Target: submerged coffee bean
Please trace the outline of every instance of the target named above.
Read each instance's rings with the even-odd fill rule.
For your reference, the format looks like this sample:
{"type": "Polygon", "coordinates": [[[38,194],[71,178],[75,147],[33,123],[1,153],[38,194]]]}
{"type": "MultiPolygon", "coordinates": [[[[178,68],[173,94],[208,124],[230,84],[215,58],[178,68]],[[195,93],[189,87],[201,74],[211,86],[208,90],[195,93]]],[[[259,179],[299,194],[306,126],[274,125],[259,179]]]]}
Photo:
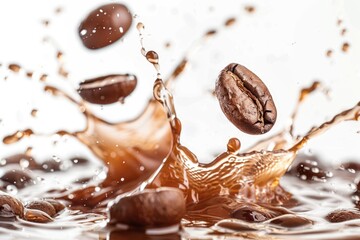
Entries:
{"type": "Polygon", "coordinates": [[[110,104],[118,101],[122,101],[126,97],[132,93],[135,88],[137,84],[137,79],[135,75],[126,74],[118,75],[109,75],[87,80],[85,82],[81,83],[78,91],[81,97],[85,100],[91,103],[98,104],[110,104]]]}
{"type": "Polygon", "coordinates": [[[127,7],[122,4],[113,3],[101,6],[89,13],[89,15],[83,20],[78,29],[79,35],[81,39],[84,46],[90,49],[98,49],[110,45],[124,36],[130,27],[132,23],[132,16],[127,7]]]}
{"type": "Polygon", "coordinates": [[[46,213],[47,214],[51,217],[52,217],[56,214],[56,210],[52,204],[46,201],[42,200],[34,200],[36,201],[32,201],[25,205],[27,206],[24,206],[28,209],[34,209],[39,210],[46,213]]]}
{"type": "Polygon", "coordinates": [[[110,223],[120,223],[133,226],[148,227],[155,227],[168,226],[180,223],[181,220],[185,213],[185,202],[183,193],[179,189],[165,187],[163,188],[146,190],[130,196],[122,198],[110,207],[110,223]]]}
{"type": "Polygon", "coordinates": [[[46,213],[40,210],[34,209],[25,209],[24,214],[24,219],[28,221],[40,223],[47,223],[53,221],[53,219],[46,213]]]}
{"type": "Polygon", "coordinates": [[[239,64],[232,63],[230,64],[222,70],[216,82],[215,93],[219,101],[221,108],[225,115],[237,128],[246,133],[251,134],[262,134],[267,132],[272,128],[275,123],[277,115],[277,111],[271,95],[268,89],[259,77],[245,67],[239,64]]]}

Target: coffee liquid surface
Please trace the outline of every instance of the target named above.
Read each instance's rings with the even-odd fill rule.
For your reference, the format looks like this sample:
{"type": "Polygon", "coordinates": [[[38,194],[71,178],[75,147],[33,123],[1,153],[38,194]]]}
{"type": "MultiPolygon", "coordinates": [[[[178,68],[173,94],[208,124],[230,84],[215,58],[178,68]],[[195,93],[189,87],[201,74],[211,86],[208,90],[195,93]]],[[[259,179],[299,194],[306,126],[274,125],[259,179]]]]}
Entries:
{"type": "MultiPolygon", "coordinates": [[[[110,123],[95,116],[83,101],[75,99],[63,91],[44,83],[44,90],[56,98],[65,98],[80,109],[86,120],[86,126],[83,130],[72,132],[61,130],[53,134],[58,137],[71,137],[85,145],[97,158],[101,159],[103,167],[86,159],[76,156],[70,159],[48,161],[47,165],[39,163],[32,156],[30,147],[16,160],[7,159],[1,163],[3,170],[24,169],[30,173],[35,172],[38,177],[21,189],[13,185],[4,185],[2,190],[13,194],[24,201],[36,198],[54,198],[67,202],[67,209],[56,217],[53,222],[42,225],[8,216],[0,217],[1,233],[13,239],[24,236],[39,239],[49,235],[70,236],[77,239],[162,239],[180,239],[181,234],[190,239],[204,238],[212,236],[257,239],[279,239],[309,237],[321,238],[358,237],[360,220],[354,219],[330,224],[328,214],[336,210],[343,209],[355,211],[358,198],[356,188],[352,191],[342,186],[353,184],[360,164],[354,163],[335,168],[325,163],[315,156],[300,155],[299,151],[309,140],[345,120],[358,120],[360,113],[360,104],[343,112],[299,138],[293,136],[293,127],[299,105],[313,92],[319,88],[319,83],[315,83],[311,86],[300,91],[299,103],[292,116],[292,123],[282,131],[256,144],[248,150],[242,150],[239,139],[233,138],[224,144],[224,151],[208,164],[199,163],[196,154],[181,144],[181,119],[177,116],[172,95],[170,91],[172,84],[186,68],[192,52],[182,58],[168,78],[163,79],[160,70],[159,54],[152,50],[148,51],[143,46],[143,38],[144,24],[139,22],[137,26],[141,41],[141,52],[158,73],[154,82],[153,95],[142,113],[134,119],[126,122],[110,123]],[[155,188],[164,186],[175,187],[183,190],[186,200],[187,212],[181,223],[182,230],[165,236],[145,236],[147,230],[139,229],[123,231],[113,226],[106,226],[107,218],[106,210],[108,203],[118,198],[148,188],[155,188]],[[47,182],[49,171],[67,182],[67,187],[59,187],[53,182],[47,182]],[[83,169],[98,169],[97,176],[83,169]]],[[[30,129],[22,129],[5,137],[2,141],[9,146],[34,135],[41,135],[30,129]]],[[[7,67],[15,74],[20,74],[22,70],[21,66],[12,64],[7,67]]],[[[217,30],[211,30],[204,35],[201,42],[217,34],[217,30]]],[[[231,26],[237,19],[232,18],[225,22],[225,26],[231,26]]],[[[35,117],[37,113],[35,108],[31,113],[35,117]]],[[[44,81],[44,75],[38,79],[44,81]]]]}

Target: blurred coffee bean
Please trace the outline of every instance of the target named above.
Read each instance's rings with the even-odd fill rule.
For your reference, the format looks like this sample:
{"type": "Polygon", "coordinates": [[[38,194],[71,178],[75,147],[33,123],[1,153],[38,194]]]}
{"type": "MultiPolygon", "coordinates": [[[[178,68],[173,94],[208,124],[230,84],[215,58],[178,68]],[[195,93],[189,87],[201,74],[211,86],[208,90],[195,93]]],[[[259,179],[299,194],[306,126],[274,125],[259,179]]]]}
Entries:
{"type": "Polygon", "coordinates": [[[168,226],[180,223],[181,220],[185,213],[185,202],[183,193],[179,189],[164,187],[165,188],[152,189],[146,190],[127,197],[123,197],[112,205],[110,209],[110,223],[120,223],[128,225],[144,227],[155,227],[168,226]]]}
{"type": "Polygon", "coordinates": [[[30,175],[24,171],[22,170],[14,169],[6,172],[0,179],[5,182],[16,186],[18,189],[22,189],[23,188],[27,185],[30,184],[32,179],[30,175]]]}
{"type": "MultiPolygon", "coordinates": [[[[14,213],[15,215],[21,217],[19,218],[23,218],[24,214],[24,208],[23,204],[20,200],[15,197],[8,194],[4,192],[0,191],[0,207],[2,207],[6,209],[6,211],[10,211],[14,213]]],[[[1,212],[0,210],[0,214],[1,216],[1,212]]]]}
{"type": "Polygon", "coordinates": [[[28,221],[40,223],[45,223],[52,222],[53,220],[48,214],[40,210],[34,209],[25,209],[24,214],[24,219],[28,221]]]}
{"type": "Polygon", "coordinates": [[[132,15],[124,4],[114,3],[110,4],[104,5],[97,8],[88,14],[88,16],[83,20],[78,29],[79,35],[85,47],[89,49],[97,49],[102,48],[111,44],[115,42],[124,36],[130,27],[132,23],[132,15]]]}
{"type": "Polygon", "coordinates": [[[330,222],[334,223],[347,221],[355,219],[360,219],[360,211],[353,209],[343,209],[339,210],[336,210],[330,213],[326,216],[326,219],[330,222]]]}
{"type": "Polygon", "coordinates": [[[54,208],[56,212],[57,213],[65,209],[66,207],[63,203],[57,200],[53,199],[45,199],[43,200],[51,204],[54,208]]]}
{"type": "Polygon", "coordinates": [[[131,94],[135,88],[137,84],[137,80],[136,76],[128,74],[120,74],[116,75],[109,75],[87,80],[81,83],[79,87],[78,91],[81,97],[86,101],[96,104],[109,104],[124,100],[127,96],[131,94]]]}
{"type": "Polygon", "coordinates": [[[34,209],[42,211],[46,213],[51,217],[52,217],[56,214],[56,210],[52,204],[46,201],[42,200],[34,200],[25,205],[26,208],[29,209],[34,209]]]}

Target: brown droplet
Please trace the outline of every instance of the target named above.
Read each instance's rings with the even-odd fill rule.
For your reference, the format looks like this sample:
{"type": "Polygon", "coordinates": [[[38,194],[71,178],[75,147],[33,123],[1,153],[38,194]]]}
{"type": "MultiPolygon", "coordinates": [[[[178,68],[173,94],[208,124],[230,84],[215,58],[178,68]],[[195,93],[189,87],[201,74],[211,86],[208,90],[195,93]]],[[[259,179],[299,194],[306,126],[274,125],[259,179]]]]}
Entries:
{"type": "Polygon", "coordinates": [[[6,172],[5,173],[0,179],[3,181],[16,186],[16,187],[20,189],[25,187],[26,185],[30,184],[32,179],[30,175],[24,171],[22,170],[13,169],[6,172]]]}
{"type": "Polygon", "coordinates": [[[9,70],[10,70],[17,73],[20,72],[21,68],[21,66],[17,64],[9,64],[8,66],[9,70]]]}
{"type": "Polygon", "coordinates": [[[63,8],[61,7],[57,7],[54,12],[56,13],[54,14],[60,14],[63,10],[63,8]]]}
{"type": "Polygon", "coordinates": [[[236,21],[236,18],[232,17],[233,18],[230,18],[226,20],[224,25],[228,27],[234,25],[236,21]]]}
{"type": "Polygon", "coordinates": [[[249,13],[254,13],[255,11],[255,7],[250,5],[248,5],[244,7],[245,11],[247,11],[249,13]]]}
{"type": "Polygon", "coordinates": [[[83,20],[78,29],[79,35],[85,47],[89,49],[97,49],[102,48],[111,44],[115,42],[124,36],[130,27],[132,23],[132,16],[128,9],[125,5],[116,3],[113,3],[101,6],[90,12],[88,16],[83,20]]]}
{"type": "Polygon", "coordinates": [[[50,21],[46,19],[44,20],[42,20],[42,24],[46,27],[48,27],[50,23],[50,21]]]}
{"type": "Polygon", "coordinates": [[[47,80],[48,76],[47,74],[42,74],[39,79],[39,80],[44,82],[45,81],[47,80]]]}
{"type": "Polygon", "coordinates": [[[338,19],[337,22],[337,24],[339,27],[342,23],[343,22],[342,19],[338,19]]]}
{"type": "Polygon", "coordinates": [[[38,110],[36,109],[32,109],[31,114],[32,117],[36,117],[37,115],[38,110]]]}
{"type": "Polygon", "coordinates": [[[326,55],[327,57],[331,57],[333,53],[333,51],[329,49],[329,50],[326,51],[326,55]]]}
{"type": "Polygon", "coordinates": [[[11,144],[17,142],[23,138],[26,137],[31,136],[33,133],[34,132],[30,129],[26,129],[22,131],[18,131],[11,135],[9,135],[3,138],[3,143],[7,144],[11,144]]]}
{"type": "Polygon", "coordinates": [[[165,44],[165,48],[170,48],[171,47],[171,43],[170,42],[166,42],[165,44]]]}
{"type": "Polygon", "coordinates": [[[108,75],[84,81],[86,82],[81,83],[78,91],[81,97],[85,100],[91,103],[98,104],[110,104],[122,100],[132,93],[135,88],[137,84],[137,79],[135,75],[125,74],[121,74],[117,75],[108,75]]]}
{"type": "Polygon", "coordinates": [[[212,29],[210,30],[205,33],[206,38],[207,37],[213,36],[218,32],[216,30],[212,29]]]}
{"type": "Polygon", "coordinates": [[[145,56],[148,61],[153,64],[158,64],[159,62],[159,58],[158,54],[154,51],[149,51],[145,54],[147,55],[145,56]]]}
{"type": "Polygon", "coordinates": [[[15,215],[20,217],[21,219],[24,215],[24,207],[21,201],[15,197],[1,191],[0,192],[0,207],[6,207],[6,210],[13,212],[15,215]]]}
{"type": "Polygon", "coordinates": [[[239,139],[235,138],[230,138],[232,139],[229,139],[227,146],[227,150],[228,152],[235,153],[239,151],[241,147],[241,143],[239,139]]]}
{"type": "Polygon", "coordinates": [[[146,190],[127,197],[123,197],[110,207],[110,223],[120,223],[128,225],[147,227],[153,227],[168,226],[180,223],[182,218],[185,213],[185,202],[183,193],[179,189],[165,187],[163,188],[146,190]]]}
{"type": "Polygon", "coordinates": [[[25,209],[24,214],[24,219],[31,222],[44,223],[52,222],[53,220],[48,214],[42,211],[35,209],[25,209]]]}
{"type": "Polygon", "coordinates": [[[350,48],[350,44],[348,42],[344,42],[346,43],[343,43],[342,47],[342,51],[344,52],[348,52],[349,48],[350,48]]]}
{"type": "Polygon", "coordinates": [[[336,210],[330,213],[326,216],[326,219],[330,222],[334,223],[347,221],[355,219],[360,219],[360,213],[358,210],[352,209],[342,209],[340,210],[336,210]]]}
{"type": "Polygon", "coordinates": [[[27,77],[32,78],[33,74],[33,72],[27,72],[26,75],[27,77]]]}
{"type": "Polygon", "coordinates": [[[347,30],[348,29],[344,28],[341,30],[341,36],[344,36],[346,34],[347,30]]]}
{"type": "Polygon", "coordinates": [[[29,209],[36,209],[46,213],[51,217],[53,217],[56,213],[56,211],[53,205],[50,203],[46,201],[42,200],[34,200],[36,201],[32,201],[25,205],[26,208],[29,209]]]}

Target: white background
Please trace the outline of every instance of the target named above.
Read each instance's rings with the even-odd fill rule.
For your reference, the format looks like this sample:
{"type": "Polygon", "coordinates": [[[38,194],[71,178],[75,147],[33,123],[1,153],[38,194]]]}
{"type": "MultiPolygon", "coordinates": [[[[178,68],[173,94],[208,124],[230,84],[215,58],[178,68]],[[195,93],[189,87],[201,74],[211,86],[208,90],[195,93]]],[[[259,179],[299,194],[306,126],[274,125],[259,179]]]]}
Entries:
{"type": "MultiPolygon", "coordinates": [[[[312,126],[330,118],[334,114],[357,103],[360,99],[360,1],[353,0],[343,1],[251,1],[256,10],[252,15],[243,10],[250,1],[163,1],[124,1],[133,14],[139,15],[134,21],[142,21],[146,27],[145,46],[159,53],[162,74],[166,76],[180,60],[188,48],[208,30],[220,27],[219,34],[202,46],[190,61],[191,66],[178,80],[173,91],[178,114],[183,124],[182,143],[198,155],[202,161],[211,161],[212,155],[225,150],[227,141],[231,137],[239,137],[245,147],[264,137],[243,134],[228,122],[222,113],[216,99],[211,94],[218,72],[232,61],[246,66],[263,79],[272,94],[278,109],[278,122],[268,136],[283,128],[289,118],[300,89],[315,80],[321,80],[331,91],[330,99],[319,93],[310,98],[301,109],[297,133],[304,133],[312,126]],[[231,28],[220,28],[229,17],[235,17],[239,20],[231,28]],[[343,54],[341,47],[344,42],[350,42],[349,52],[343,54]],[[333,57],[327,58],[325,54],[328,49],[333,49],[333,57]],[[339,35],[343,27],[347,29],[345,36],[339,35]],[[163,47],[167,41],[171,43],[170,49],[163,47]],[[343,23],[338,27],[337,20],[342,19],[343,23]]],[[[86,79],[112,73],[134,73],[139,78],[138,87],[123,105],[92,106],[99,116],[114,122],[124,119],[131,119],[141,111],[151,93],[153,82],[156,76],[152,66],[141,56],[138,34],[134,24],[123,40],[101,50],[91,51],[83,47],[77,33],[77,27],[86,14],[98,6],[112,1],[42,1],[13,0],[0,2],[0,64],[0,77],[9,76],[7,81],[0,80],[0,137],[30,126],[37,132],[50,133],[57,129],[79,130],[85,122],[75,106],[42,93],[42,84],[8,72],[4,65],[11,63],[19,63],[26,69],[47,73],[49,77],[49,84],[56,85],[75,96],[78,83],[86,79]],[[65,52],[66,68],[70,73],[70,78],[65,80],[56,76],[56,47],[65,52]],[[34,107],[39,110],[37,119],[32,118],[30,113],[34,107]],[[41,42],[45,36],[52,38],[54,45],[41,42]],[[41,20],[50,20],[49,27],[44,27],[41,20]],[[64,10],[59,14],[54,14],[56,7],[60,7],[64,10]]],[[[349,123],[341,125],[311,142],[304,152],[322,153],[330,162],[353,157],[360,159],[360,123],[349,123]]],[[[43,142],[33,143],[35,155],[42,157],[49,154],[66,154],[70,152],[68,142],[54,148],[44,138],[43,142]]],[[[24,148],[28,144],[27,140],[11,146],[0,146],[0,158],[24,148]]]]}

